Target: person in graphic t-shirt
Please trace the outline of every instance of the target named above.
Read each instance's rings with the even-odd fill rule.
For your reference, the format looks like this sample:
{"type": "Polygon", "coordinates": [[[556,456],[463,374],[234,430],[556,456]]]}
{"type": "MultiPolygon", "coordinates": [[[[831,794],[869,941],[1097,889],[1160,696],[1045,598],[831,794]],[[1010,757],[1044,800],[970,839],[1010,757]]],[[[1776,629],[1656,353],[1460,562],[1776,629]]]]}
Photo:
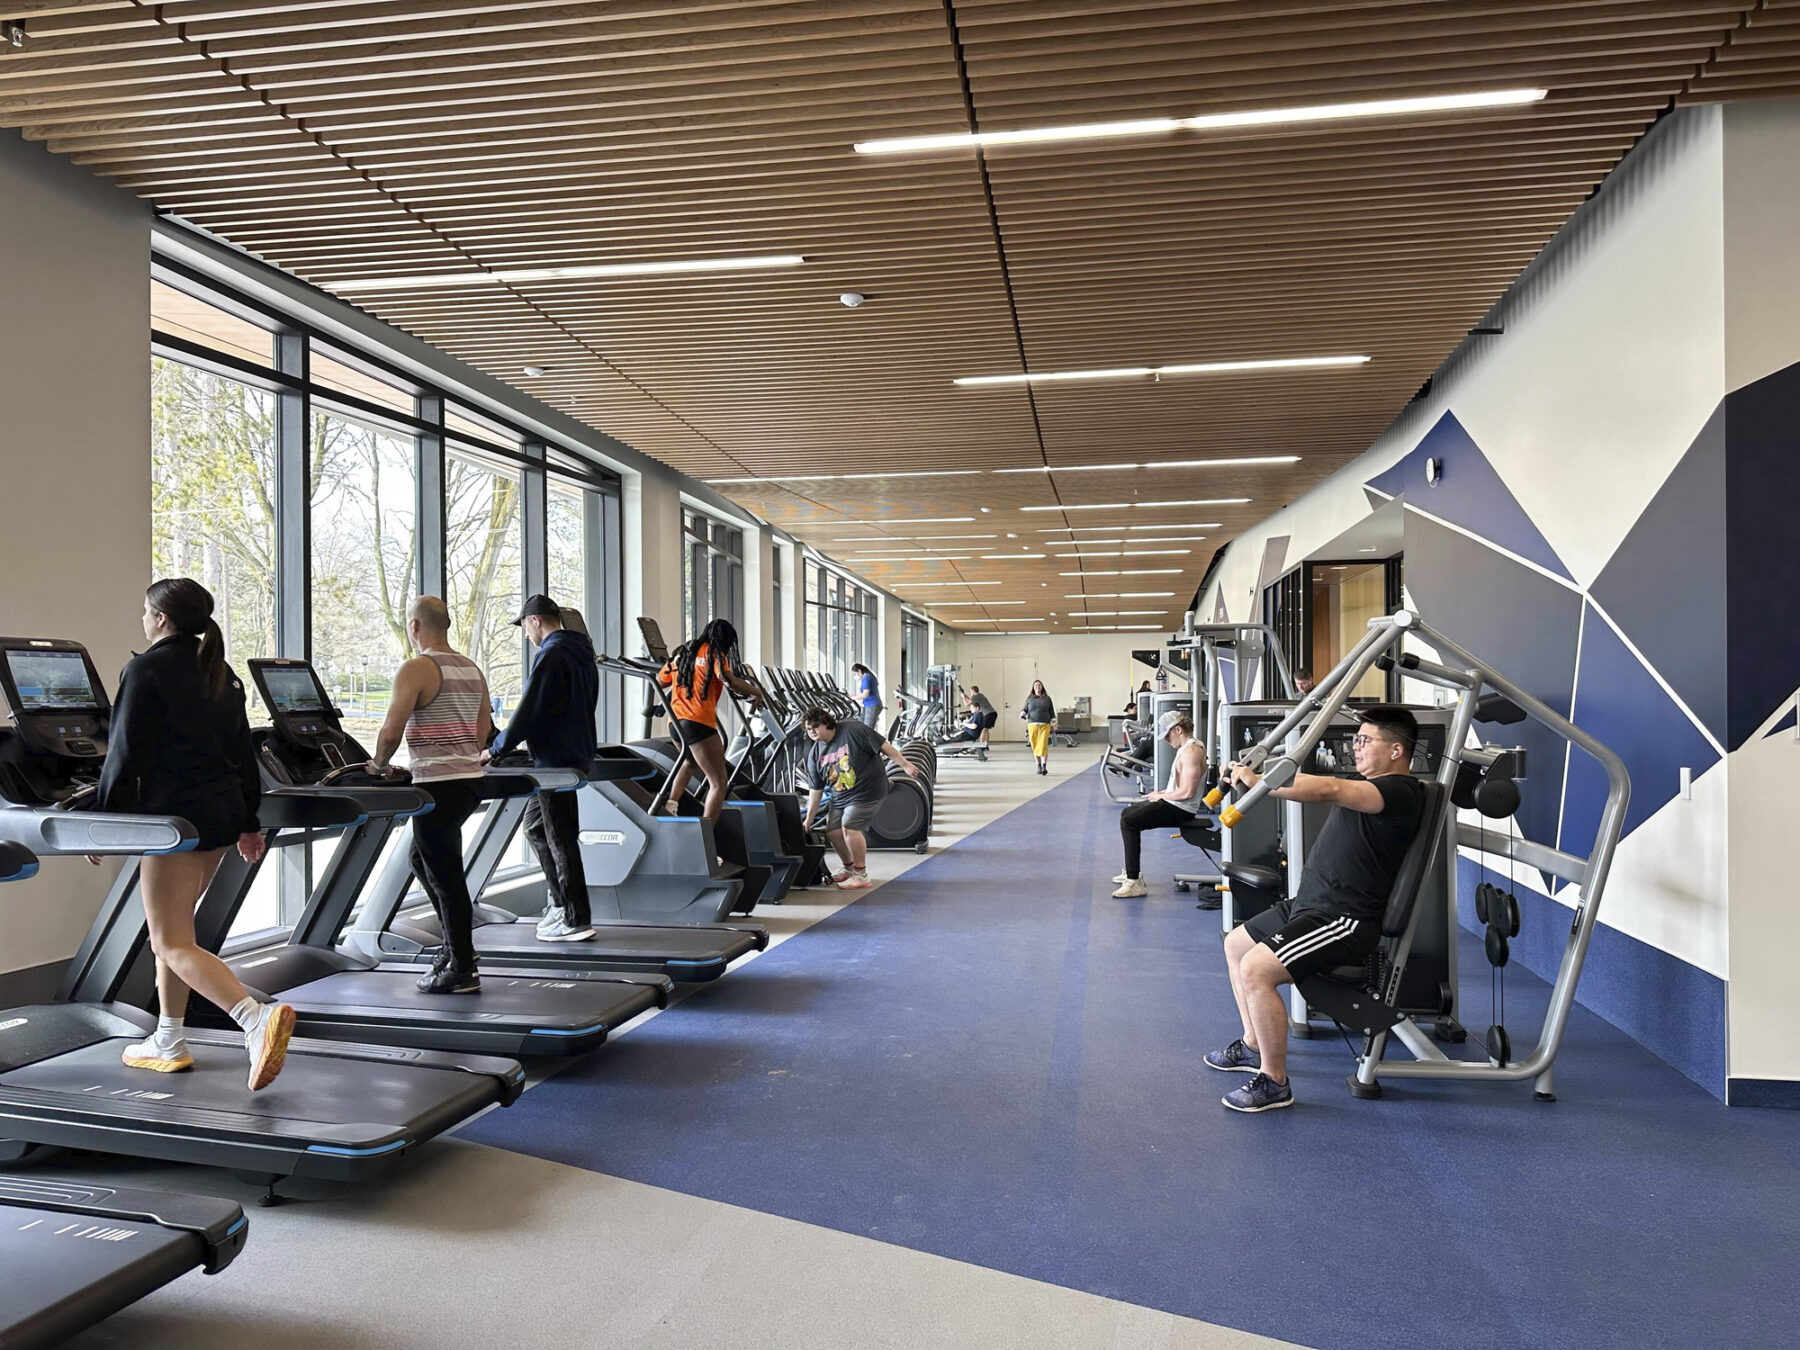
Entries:
{"type": "Polygon", "coordinates": [[[876,731],[860,722],[840,722],[824,709],[813,707],[804,716],[805,733],[814,743],[805,761],[811,785],[803,823],[808,830],[817,817],[823,795],[829,790],[831,798],[826,818],[826,834],[845,866],[831,880],[842,889],[865,889],[872,884],[867,876],[865,831],[873,821],[888,791],[887,775],[881,761],[885,756],[911,777],[918,778],[919,769],[876,731]]]}
{"type": "MultiPolygon", "coordinates": [[[[1228,1047],[1205,1055],[1209,1068],[1254,1075],[1250,1083],[1222,1097],[1224,1106],[1240,1112],[1260,1112],[1293,1104],[1286,1071],[1287,1014],[1279,987],[1320,971],[1363,961],[1380,940],[1382,914],[1405,855],[1422,822],[1427,793],[1409,771],[1419,728],[1411,711],[1385,704],[1361,710],[1362,727],[1352,741],[1359,779],[1300,774],[1271,796],[1333,807],[1310,854],[1296,894],[1240,925],[1224,940],[1228,970],[1244,1033],[1228,1047]]],[[[1240,765],[1231,765],[1231,782],[1247,789],[1261,776],[1240,765]]]]}

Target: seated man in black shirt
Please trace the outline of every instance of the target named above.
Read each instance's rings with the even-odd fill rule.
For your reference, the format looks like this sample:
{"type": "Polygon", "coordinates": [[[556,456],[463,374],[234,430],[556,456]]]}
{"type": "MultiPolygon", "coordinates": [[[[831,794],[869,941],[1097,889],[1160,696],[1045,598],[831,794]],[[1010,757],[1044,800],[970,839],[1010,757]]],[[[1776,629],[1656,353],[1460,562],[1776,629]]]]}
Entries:
{"type": "MultiPolygon", "coordinates": [[[[1243,1024],[1243,1036],[1225,1049],[1207,1054],[1205,1063],[1216,1070],[1254,1074],[1250,1083],[1224,1096],[1223,1105],[1240,1112],[1260,1112],[1293,1104],[1286,1071],[1287,1014],[1279,987],[1320,971],[1363,961],[1380,940],[1381,916],[1396,877],[1422,819],[1426,794],[1409,769],[1418,732],[1416,719],[1404,708],[1382,705],[1361,710],[1363,724],[1353,743],[1358,780],[1297,773],[1289,786],[1271,792],[1274,797],[1334,806],[1313,847],[1296,894],[1233,929],[1224,944],[1231,984],[1243,1024]]],[[[1260,775],[1233,764],[1232,782],[1248,789],[1260,775]]]]}

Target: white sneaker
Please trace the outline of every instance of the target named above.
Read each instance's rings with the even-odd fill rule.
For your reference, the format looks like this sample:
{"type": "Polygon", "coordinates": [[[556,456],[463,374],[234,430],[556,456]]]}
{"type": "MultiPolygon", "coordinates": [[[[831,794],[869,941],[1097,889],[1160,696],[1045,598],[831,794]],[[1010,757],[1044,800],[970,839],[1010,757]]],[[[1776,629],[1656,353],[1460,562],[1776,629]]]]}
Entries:
{"type": "Polygon", "coordinates": [[[126,1047],[121,1056],[122,1062],[126,1067],[165,1073],[181,1072],[193,1068],[194,1062],[184,1036],[177,1036],[166,1042],[154,1033],[149,1039],[126,1047]]]}
{"type": "Polygon", "coordinates": [[[564,914],[560,906],[551,905],[545,909],[537,921],[536,927],[540,935],[546,930],[564,924],[564,914]]]}
{"type": "Polygon", "coordinates": [[[271,1084],[283,1067],[289,1042],[295,1027],[295,1012],[290,1006],[278,1003],[263,1005],[259,1019],[245,1034],[245,1045],[250,1058],[248,1085],[251,1091],[259,1091],[271,1084]]]}
{"type": "Polygon", "coordinates": [[[1111,878],[1112,882],[1116,885],[1122,884],[1130,880],[1129,874],[1122,871],[1111,878]]]}
{"type": "Polygon", "coordinates": [[[1141,879],[1126,879],[1112,894],[1113,898],[1125,899],[1132,898],[1141,898],[1147,896],[1147,887],[1141,879]]]}
{"type": "Polygon", "coordinates": [[[583,927],[575,927],[562,920],[559,910],[555,924],[538,927],[536,934],[537,940],[547,942],[569,942],[580,941],[593,938],[595,931],[591,926],[583,927]]]}

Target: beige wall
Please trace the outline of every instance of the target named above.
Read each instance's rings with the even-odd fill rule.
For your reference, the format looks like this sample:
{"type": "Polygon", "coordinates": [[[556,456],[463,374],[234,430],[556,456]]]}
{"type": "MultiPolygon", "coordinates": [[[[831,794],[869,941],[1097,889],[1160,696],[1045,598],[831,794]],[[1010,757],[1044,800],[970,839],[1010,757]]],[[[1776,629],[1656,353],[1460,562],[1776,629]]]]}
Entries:
{"type": "MultiPolygon", "coordinates": [[[[1103,727],[1106,715],[1123,707],[1127,692],[1151,674],[1150,668],[1132,662],[1131,650],[1158,646],[1165,635],[1157,633],[1007,636],[962,632],[955,638],[955,655],[947,659],[962,667],[959,679],[962,684],[998,684],[997,675],[983,679],[982,671],[996,669],[995,663],[1009,657],[1035,660],[1038,674],[1060,710],[1082,695],[1090,696],[1096,722],[1103,727]]],[[[1018,713],[1016,709],[1007,720],[1009,733],[1018,713]]]]}
{"type": "MultiPolygon", "coordinates": [[[[6,471],[6,491],[0,495],[0,627],[8,635],[61,635],[86,642],[109,685],[142,637],[138,619],[150,558],[149,391],[149,213],[143,204],[7,132],[0,132],[0,255],[7,271],[0,298],[0,457],[6,471]]],[[[77,859],[51,859],[34,880],[8,885],[0,894],[0,971],[21,969],[68,957],[93,917],[110,875],[77,859]]]]}

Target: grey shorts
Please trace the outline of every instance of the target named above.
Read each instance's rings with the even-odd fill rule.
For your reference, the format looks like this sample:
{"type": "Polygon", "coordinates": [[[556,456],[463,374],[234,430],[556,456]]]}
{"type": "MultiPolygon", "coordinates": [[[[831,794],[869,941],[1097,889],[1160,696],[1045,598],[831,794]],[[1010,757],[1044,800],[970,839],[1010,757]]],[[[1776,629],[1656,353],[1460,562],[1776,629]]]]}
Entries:
{"type": "Polygon", "coordinates": [[[826,827],[828,832],[834,832],[844,828],[864,832],[872,825],[881,806],[881,800],[853,802],[841,807],[834,805],[828,809],[826,827]]]}

